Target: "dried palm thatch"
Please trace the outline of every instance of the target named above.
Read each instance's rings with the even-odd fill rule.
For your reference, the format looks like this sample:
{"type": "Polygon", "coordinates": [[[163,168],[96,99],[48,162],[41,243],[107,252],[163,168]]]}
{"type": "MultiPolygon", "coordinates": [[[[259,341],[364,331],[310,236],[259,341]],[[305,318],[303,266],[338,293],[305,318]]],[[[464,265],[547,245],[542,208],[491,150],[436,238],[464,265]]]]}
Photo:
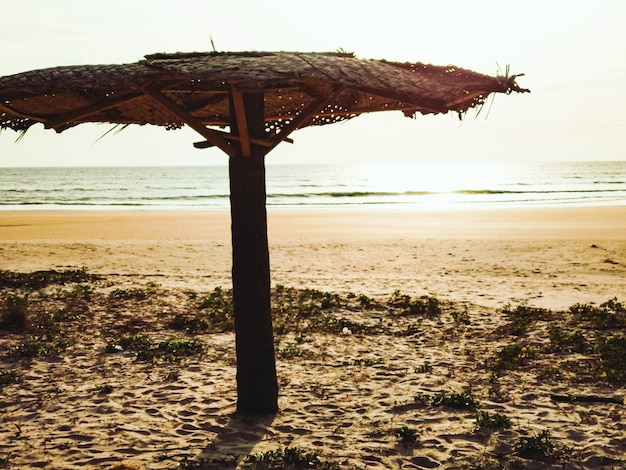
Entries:
{"type": "Polygon", "coordinates": [[[23,132],[38,121],[59,132],[83,122],[100,122],[122,124],[151,124],[173,129],[181,128],[189,116],[205,126],[225,127],[231,124],[230,93],[262,92],[264,96],[266,138],[277,141],[282,131],[345,120],[371,111],[400,110],[407,116],[453,111],[463,113],[470,108],[482,105],[491,92],[527,92],[516,84],[516,76],[489,76],[452,66],[436,66],[417,63],[397,63],[380,60],[361,60],[348,53],[314,53],[258,52],[222,53],[204,53],[153,54],[134,64],[69,66],[37,70],[0,78],[0,127],[23,132]],[[175,105],[176,111],[163,104],[163,96],[167,103],[175,105]],[[183,117],[176,109],[185,111],[183,117]]]}

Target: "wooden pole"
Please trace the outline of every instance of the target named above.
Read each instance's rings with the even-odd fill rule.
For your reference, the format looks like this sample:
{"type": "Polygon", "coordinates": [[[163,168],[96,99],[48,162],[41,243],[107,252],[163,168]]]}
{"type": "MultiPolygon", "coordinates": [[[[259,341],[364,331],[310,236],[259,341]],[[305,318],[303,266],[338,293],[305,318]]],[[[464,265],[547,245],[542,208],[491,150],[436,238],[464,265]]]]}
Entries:
{"type": "MultiPolygon", "coordinates": [[[[278,411],[278,392],[270,301],[270,273],[267,228],[265,174],[264,160],[266,148],[248,143],[247,145],[232,145],[235,149],[229,160],[233,263],[232,270],[234,315],[236,336],[238,412],[248,415],[254,415],[274,413],[278,411]]],[[[239,98],[243,103],[230,99],[231,133],[241,135],[237,128],[238,123],[245,122],[248,128],[246,133],[252,138],[264,138],[264,99],[262,93],[244,93],[239,98]],[[245,116],[237,117],[237,113],[245,112],[245,116]]]]}

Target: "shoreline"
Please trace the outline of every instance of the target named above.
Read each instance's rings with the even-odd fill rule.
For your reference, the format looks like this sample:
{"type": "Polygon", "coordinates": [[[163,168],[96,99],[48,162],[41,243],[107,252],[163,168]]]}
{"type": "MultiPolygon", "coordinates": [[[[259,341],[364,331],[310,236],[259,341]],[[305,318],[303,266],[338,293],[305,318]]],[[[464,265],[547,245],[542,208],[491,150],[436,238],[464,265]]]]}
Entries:
{"type": "MultiPolygon", "coordinates": [[[[268,231],[271,246],[272,239],[365,238],[377,239],[410,236],[421,238],[482,239],[502,238],[523,239],[598,239],[626,240],[626,206],[616,206],[511,208],[421,209],[389,210],[385,208],[344,208],[296,210],[290,209],[268,210],[268,231]]],[[[0,240],[97,239],[230,239],[230,210],[130,210],[0,210],[0,240]]]]}

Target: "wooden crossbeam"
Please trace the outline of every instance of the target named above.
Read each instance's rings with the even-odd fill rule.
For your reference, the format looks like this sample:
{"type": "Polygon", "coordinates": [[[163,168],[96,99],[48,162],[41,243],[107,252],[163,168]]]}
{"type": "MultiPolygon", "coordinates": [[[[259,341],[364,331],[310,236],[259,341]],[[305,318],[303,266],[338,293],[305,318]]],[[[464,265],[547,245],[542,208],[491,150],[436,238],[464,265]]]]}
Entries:
{"type": "Polygon", "coordinates": [[[112,108],[132,101],[142,96],[144,92],[137,91],[114,98],[103,100],[93,104],[48,120],[44,122],[44,128],[56,128],[61,125],[73,123],[92,114],[112,108]]]}
{"type": "MultiPolygon", "coordinates": [[[[268,140],[255,138],[250,138],[250,143],[266,147],[270,147],[273,143],[268,140]]],[[[235,136],[218,130],[213,131],[222,135],[225,140],[230,141],[234,141],[239,142],[240,140],[239,136],[235,136]]],[[[194,142],[194,147],[202,149],[207,148],[214,146],[211,142],[207,141],[194,142]]],[[[294,140],[290,138],[284,138],[283,141],[292,144],[294,143],[294,140]]]]}
{"type": "Polygon", "coordinates": [[[234,150],[232,146],[221,136],[219,132],[213,130],[206,127],[204,123],[181,108],[161,92],[153,83],[144,87],[144,92],[151,97],[154,101],[174,114],[193,129],[223,151],[230,156],[234,150]]]}

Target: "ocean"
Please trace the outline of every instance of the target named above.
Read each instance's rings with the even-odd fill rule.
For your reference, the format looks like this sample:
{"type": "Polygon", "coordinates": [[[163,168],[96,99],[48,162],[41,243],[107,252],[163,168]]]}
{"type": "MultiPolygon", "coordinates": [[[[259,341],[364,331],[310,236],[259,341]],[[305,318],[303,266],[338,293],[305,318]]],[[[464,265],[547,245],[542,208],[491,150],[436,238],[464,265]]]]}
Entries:
{"type": "MultiPolygon", "coordinates": [[[[267,209],[294,208],[368,207],[391,208],[457,209],[466,207],[543,206],[601,206],[626,204],[626,161],[606,162],[443,163],[384,163],[379,164],[289,165],[266,164],[267,209]]],[[[204,166],[200,167],[106,167],[0,168],[0,210],[107,209],[172,209],[225,210],[229,208],[228,168],[224,166],[204,166]]]]}

